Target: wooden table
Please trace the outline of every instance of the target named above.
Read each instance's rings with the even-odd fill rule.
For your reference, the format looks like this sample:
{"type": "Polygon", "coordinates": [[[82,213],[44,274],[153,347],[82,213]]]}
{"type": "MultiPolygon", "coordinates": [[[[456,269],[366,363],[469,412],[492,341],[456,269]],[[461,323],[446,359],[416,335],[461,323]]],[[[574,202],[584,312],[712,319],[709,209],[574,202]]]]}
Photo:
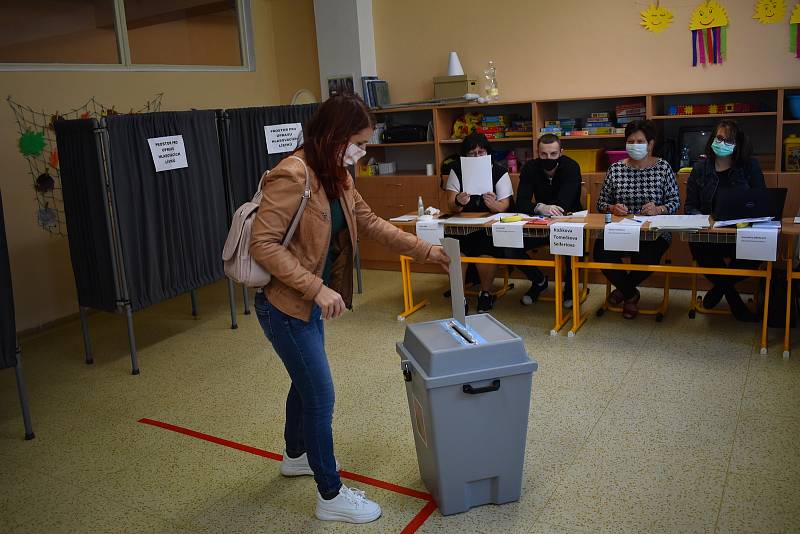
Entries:
{"type": "MultiPolygon", "coordinates": [[[[698,266],[658,265],[642,265],[634,264],[597,262],[572,256],[573,298],[572,326],[568,335],[574,336],[587,319],[587,314],[582,315],[580,309],[580,302],[576,298],[576,283],[579,278],[579,270],[600,269],[635,271],[646,271],[668,273],[699,274],[707,274],[755,277],[764,278],[766,283],[761,334],[761,354],[767,354],[767,332],[769,293],[772,271],[772,262],[766,262],[766,269],[707,268],[698,266]]],[[[671,230],[670,233],[680,235],[691,240],[690,236],[704,236],[711,242],[730,241],[731,235],[735,239],[736,232],[735,228],[709,228],[695,232],[671,230]]],[[[586,235],[585,244],[590,243],[588,238],[591,233],[598,233],[603,231],[605,226],[604,215],[600,214],[589,214],[586,218],[586,235]]],[[[641,225],[641,232],[643,240],[656,238],[661,231],[650,229],[650,222],[641,225]]],[[[613,217],[614,222],[620,221],[621,217],[613,217]]]]}
{"type": "MultiPolygon", "coordinates": [[[[562,290],[563,274],[563,257],[559,255],[552,255],[550,259],[516,259],[485,257],[461,257],[461,263],[489,264],[513,266],[525,266],[550,267],[554,269],[555,277],[554,282],[555,286],[554,311],[555,318],[553,327],[550,333],[555,336],[569,321],[572,317],[572,311],[564,311],[562,290]]],[[[403,284],[404,310],[398,315],[398,320],[403,320],[426,305],[429,301],[414,302],[411,281],[411,266],[412,258],[405,256],[400,256],[401,273],[403,284]]],[[[449,220],[460,218],[482,218],[491,214],[468,213],[455,215],[442,221],[445,235],[467,235],[474,232],[485,232],[491,236],[491,227],[495,221],[479,225],[447,224],[449,220]]],[[[536,224],[528,223],[523,228],[523,237],[549,237],[549,225],[536,224]]],[[[408,222],[391,222],[396,226],[410,232],[415,231],[416,221],[408,222]]],[[[573,294],[578,294],[581,298],[585,298],[586,294],[579,289],[576,293],[573,289],[573,294]]],[[[552,222],[563,222],[570,219],[559,219],[552,222]]],[[[583,219],[573,219],[579,222],[583,219]]]]}

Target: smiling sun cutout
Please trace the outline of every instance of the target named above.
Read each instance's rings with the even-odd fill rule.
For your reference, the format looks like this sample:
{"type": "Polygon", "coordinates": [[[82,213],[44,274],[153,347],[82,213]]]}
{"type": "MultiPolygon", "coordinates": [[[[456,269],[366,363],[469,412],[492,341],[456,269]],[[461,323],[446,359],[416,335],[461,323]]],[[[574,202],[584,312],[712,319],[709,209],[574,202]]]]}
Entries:
{"type": "Polygon", "coordinates": [[[692,32],[693,54],[693,66],[702,65],[707,63],[721,64],[726,57],[727,47],[726,43],[728,19],[725,8],[715,0],[708,0],[701,3],[692,14],[689,28],[692,32]]]}
{"type": "Polygon", "coordinates": [[[691,16],[690,29],[695,30],[707,29],[715,27],[728,26],[728,18],[725,8],[715,0],[707,0],[699,5],[694,11],[691,16]]]}
{"type": "Polygon", "coordinates": [[[758,0],[755,7],[753,18],[764,24],[774,24],[782,21],[786,11],[786,5],[785,0],[758,0]]]}
{"type": "Polygon", "coordinates": [[[644,28],[651,32],[658,33],[670,26],[673,21],[673,13],[665,7],[661,6],[657,3],[653,3],[645,10],[640,13],[642,21],[640,23],[644,28]]]}

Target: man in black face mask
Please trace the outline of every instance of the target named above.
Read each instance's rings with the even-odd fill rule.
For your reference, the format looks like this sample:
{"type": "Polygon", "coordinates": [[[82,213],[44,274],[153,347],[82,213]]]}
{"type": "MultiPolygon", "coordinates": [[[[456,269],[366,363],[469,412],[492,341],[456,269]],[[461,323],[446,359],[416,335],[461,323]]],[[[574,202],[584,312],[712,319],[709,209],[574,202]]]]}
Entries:
{"type": "MultiPolygon", "coordinates": [[[[529,161],[522,167],[517,195],[516,208],[519,212],[531,215],[556,216],[581,210],[580,194],[581,188],[581,173],[579,165],[575,160],[563,155],[560,139],[552,134],[544,134],[537,141],[538,158],[529,161]]],[[[548,280],[538,268],[531,266],[519,268],[532,283],[531,289],[521,298],[521,304],[530,305],[536,301],[540,293],[547,288],[548,280]]],[[[549,238],[525,238],[524,249],[506,249],[507,258],[526,259],[525,251],[549,245],[549,238]]],[[[564,302],[566,307],[571,307],[572,303],[570,262],[565,260],[566,271],[565,275],[564,302]]]]}

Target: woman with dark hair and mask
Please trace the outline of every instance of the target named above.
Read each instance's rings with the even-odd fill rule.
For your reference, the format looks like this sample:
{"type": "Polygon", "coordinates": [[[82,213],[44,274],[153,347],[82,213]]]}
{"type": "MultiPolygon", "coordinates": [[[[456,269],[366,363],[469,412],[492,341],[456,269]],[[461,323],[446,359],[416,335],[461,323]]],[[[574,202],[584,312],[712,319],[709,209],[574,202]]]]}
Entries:
{"type": "MultiPolygon", "coordinates": [[[[452,167],[445,187],[447,195],[447,208],[451,213],[484,212],[498,213],[507,212],[512,207],[513,187],[507,169],[499,164],[493,162],[491,166],[493,190],[477,195],[471,195],[465,192],[463,188],[460,159],[452,167]]],[[[474,232],[467,235],[458,237],[464,256],[475,257],[485,256],[492,257],[504,257],[503,251],[494,246],[492,237],[482,232],[474,232]]],[[[478,313],[488,312],[493,306],[492,290],[497,264],[476,264],[480,282],[480,289],[477,305],[478,313]]],[[[474,132],[465,137],[461,145],[461,157],[477,157],[491,155],[492,149],[488,139],[482,134],[474,132]]],[[[467,265],[463,264],[462,268],[465,272],[467,265]]]]}
{"type": "MultiPolygon", "coordinates": [[[[610,213],[617,216],[636,214],[648,216],[675,214],[680,206],[679,192],[675,174],[668,162],[652,155],[656,136],[656,126],[651,120],[629,122],[625,129],[626,149],[629,157],[610,166],[605,177],[597,203],[597,210],[601,213],[610,213]]],[[[616,306],[623,305],[623,318],[632,319],[638,315],[639,292],[637,287],[653,273],[646,271],[610,270],[602,270],[606,277],[615,287],[608,297],[609,304],[616,306]]],[[[624,257],[628,256],[633,264],[658,264],[671,243],[671,235],[666,233],[652,241],[641,241],[638,252],[609,251],[605,249],[604,239],[596,240],[593,254],[595,261],[621,263],[624,257]]]]}
{"type": "MultiPolygon", "coordinates": [[[[712,214],[716,203],[717,193],[721,188],[749,189],[766,187],[765,180],[757,160],[752,157],[752,148],[746,134],[735,121],[724,119],[717,125],[714,136],[710,136],[705,148],[705,158],[695,163],[687,183],[687,195],[685,205],[685,214],[712,214]]],[[[746,277],[705,275],[714,286],[703,297],[703,306],[710,309],[715,307],[724,295],[732,313],[738,320],[748,322],[757,320],[758,316],[748,309],[734,286],[746,277]]],[[[689,242],[690,248],[697,264],[703,267],[753,269],[758,266],[759,261],[735,259],[735,243],[701,243],[689,242]]]]}
{"type": "Polygon", "coordinates": [[[255,309],[263,330],[288,372],[291,384],[286,402],[285,449],[279,472],[286,476],[313,475],[317,486],[316,515],[318,519],[356,523],[372,522],[381,515],[381,506],[365,497],[364,492],[343,486],[333,451],[332,421],[334,401],[334,387],[324,344],[323,320],[335,319],[352,307],[354,246],[360,232],[399,254],[413,256],[416,260],[438,263],[447,271],[449,260],[440,246],[433,246],[377,217],[356,190],[346,166],[353,165],[365,153],[364,149],[373,131],[374,119],[360,97],[353,95],[331,97],[319,107],[305,129],[305,143],[266,175],[262,187],[263,197],[252,227],[251,254],[272,276],[270,283],[255,295],[255,309]],[[284,247],[282,241],[304,195],[307,171],[310,177],[310,196],[292,241],[284,247]]]}

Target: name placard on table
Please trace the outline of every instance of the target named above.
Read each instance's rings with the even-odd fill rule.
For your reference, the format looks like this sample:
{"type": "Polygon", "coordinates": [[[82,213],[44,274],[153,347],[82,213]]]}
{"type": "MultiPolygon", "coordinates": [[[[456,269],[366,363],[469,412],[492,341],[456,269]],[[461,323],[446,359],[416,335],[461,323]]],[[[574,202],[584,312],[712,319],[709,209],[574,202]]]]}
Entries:
{"type": "Polygon", "coordinates": [[[550,250],[551,254],[578,256],[583,256],[584,250],[584,228],[587,223],[577,223],[561,222],[559,223],[553,223],[550,227],[550,250]]]}

